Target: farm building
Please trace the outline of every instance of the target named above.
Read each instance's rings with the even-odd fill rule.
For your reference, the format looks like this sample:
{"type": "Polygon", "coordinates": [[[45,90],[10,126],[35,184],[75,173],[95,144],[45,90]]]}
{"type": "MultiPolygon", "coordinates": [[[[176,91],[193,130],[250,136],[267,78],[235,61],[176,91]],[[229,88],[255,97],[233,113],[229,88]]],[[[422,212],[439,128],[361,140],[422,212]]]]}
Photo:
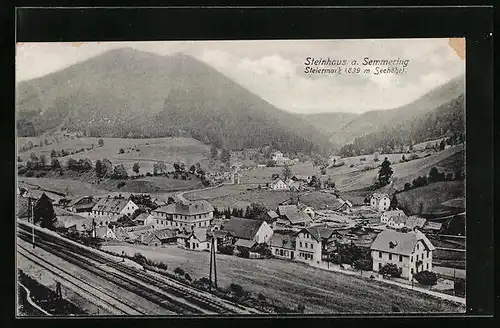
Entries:
{"type": "Polygon", "coordinates": [[[297,233],[296,238],[296,260],[303,262],[314,262],[319,263],[322,259],[322,240],[321,235],[319,229],[313,228],[304,228],[297,233]]]}
{"type": "Polygon", "coordinates": [[[174,244],[177,240],[177,232],[172,229],[165,228],[158,230],[150,231],[142,237],[142,243],[151,246],[156,246],[156,247],[167,244],[174,244]]]}
{"type": "Polygon", "coordinates": [[[380,218],[381,223],[393,228],[398,229],[403,228],[405,225],[407,218],[406,214],[401,210],[390,210],[392,211],[387,211],[382,214],[380,218]]]}
{"type": "Polygon", "coordinates": [[[77,213],[86,212],[92,212],[93,207],[96,205],[96,200],[95,202],[92,196],[82,196],[84,197],[80,197],[69,200],[69,202],[63,207],[66,209],[71,212],[77,213]]]}
{"type": "Polygon", "coordinates": [[[421,231],[417,231],[405,233],[392,230],[386,230],[378,234],[371,246],[371,250],[373,263],[373,271],[378,272],[385,264],[390,263],[395,264],[402,269],[402,277],[411,280],[414,274],[423,270],[432,271],[432,252],[436,249],[426,236],[421,231]]]}
{"type": "Polygon", "coordinates": [[[213,215],[214,209],[212,205],[205,200],[196,200],[198,201],[186,202],[179,202],[158,208],[152,212],[154,220],[153,224],[164,227],[173,227],[177,228],[188,227],[209,227],[211,222],[213,219],[213,215]]]}
{"type": "Polygon", "coordinates": [[[198,228],[194,227],[189,230],[186,229],[177,235],[177,244],[187,249],[203,251],[204,250],[210,250],[211,243],[209,238],[208,229],[204,228],[198,228]]]}
{"type": "Polygon", "coordinates": [[[426,223],[426,219],[415,216],[411,216],[409,217],[408,217],[405,223],[405,227],[411,230],[416,229],[414,228],[422,229],[426,223]]]}
{"type": "Polygon", "coordinates": [[[229,221],[225,223],[223,229],[231,234],[234,238],[241,239],[258,243],[267,243],[272,236],[273,231],[269,225],[264,221],[232,217],[229,221]]]}
{"type": "Polygon", "coordinates": [[[352,204],[349,200],[345,200],[339,197],[340,198],[337,198],[341,205],[335,210],[337,211],[347,213],[351,213],[351,209],[353,205],[352,204]]]}
{"type": "Polygon", "coordinates": [[[96,217],[111,215],[121,215],[119,216],[127,215],[131,215],[139,208],[133,201],[122,198],[103,197],[99,200],[92,209],[92,214],[96,217]]]}
{"type": "Polygon", "coordinates": [[[140,225],[149,225],[152,220],[154,219],[153,215],[152,215],[148,213],[140,213],[134,220],[135,222],[140,225]]]}
{"type": "Polygon", "coordinates": [[[277,221],[277,225],[294,226],[306,226],[313,222],[311,218],[307,213],[308,211],[308,207],[304,207],[302,211],[300,211],[297,205],[279,205],[278,208],[279,219],[277,221]]]}
{"type": "Polygon", "coordinates": [[[370,196],[370,207],[375,210],[380,211],[387,211],[390,206],[391,201],[388,195],[386,194],[375,193],[370,196]]]}

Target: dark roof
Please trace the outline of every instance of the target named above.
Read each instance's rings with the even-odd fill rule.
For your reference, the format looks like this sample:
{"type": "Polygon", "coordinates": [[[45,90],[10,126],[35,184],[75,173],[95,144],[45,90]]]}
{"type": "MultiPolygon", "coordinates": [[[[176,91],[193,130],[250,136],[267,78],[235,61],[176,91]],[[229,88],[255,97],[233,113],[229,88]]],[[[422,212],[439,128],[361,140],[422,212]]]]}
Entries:
{"type": "Polygon", "coordinates": [[[372,250],[375,250],[387,252],[395,254],[399,254],[408,256],[412,254],[414,248],[419,240],[422,240],[423,242],[429,250],[434,250],[435,248],[425,235],[419,231],[406,233],[399,232],[392,230],[386,230],[377,235],[371,247],[372,250]]]}
{"type": "Polygon", "coordinates": [[[195,201],[185,203],[180,202],[173,204],[168,204],[170,205],[160,207],[155,211],[170,214],[192,215],[196,215],[209,213],[214,211],[213,207],[210,203],[205,200],[199,200],[195,201]]]}
{"type": "Polygon", "coordinates": [[[267,212],[267,215],[272,219],[278,218],[279,216],[275,211],[271,210],[267,212]]]}
{"type": "Polygon", "coordinates": [[[406,221],[405,226],[411,229],[416,228],[414,227],[421,228],[425,225],[426,221],[426,219],[414,216],[410,216],[406,221]]]}
{"type": "Polygon", "coordinates": [[[255,246],[256,242],[252,240],[244,239],[238,239],[235,244],[235,246],[238,246],[248,248],[253,248],[251,247],[255,246]]]}
{"type": "Polygon", "coordinates": [[[230,232],[234,237],[246,239],[253,239],[261,226],[265,222],[263,221],[240,218],[235,217],[231,217],[229,221],[224,224],[223,229],[230,232]]]}
{"type": "Polygon", "coordinates": [[[374,198],[378,201],[385,197],[389,198],[390,200],[390,198],[387,194],[375,193],[370,196],[370,200],[372,198],[374,198]]]}
{"type": "Polygon", "coordinates": [[[294,213],[298,212],[298,209],[296,205],[281,205],[279,206],[278,207],[278,214],[282,216],[292,213],[294,213]]]}
{"type": "Polygon", "coordinates": [[[289,213],[284,216],[289,220],[291,224],[300,224],[305,223],[312,222],[312,221],[311,217],[304,212],[303,211],[299,211],[301,212],[289,213]]]}
{"type": "Polygon", "coordinates": [[[135,221],[139,221],[143,222],[144,221],[150,216],[152,215],[148,213],[141,213],[141,214],[137,216],[134,220],[135,221]]]}
{"type": "Polygon", "coordinates": [[[313,226],[302,229],[301,231],[306,231],[313,236],[315,240],[320,241],[324,239],[328,239],[331,238],[335,231],[333,229],[326,227],[322,225],[316,225],[318,226],[313,226]]]}

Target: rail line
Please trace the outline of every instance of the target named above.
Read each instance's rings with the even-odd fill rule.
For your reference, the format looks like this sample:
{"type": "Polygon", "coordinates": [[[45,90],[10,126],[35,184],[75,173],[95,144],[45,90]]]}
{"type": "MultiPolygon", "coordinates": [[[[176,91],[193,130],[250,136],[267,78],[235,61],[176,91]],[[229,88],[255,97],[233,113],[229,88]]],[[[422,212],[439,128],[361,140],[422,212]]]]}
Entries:
{"type": "Polygon", "coordinates": [[[26,258],[67,283],[78,293],[86,296],[90,296],[91,299],[99,305],[115,314],[127,314],[132,315],[137,314],[141,315],[145,313],[131,307],[118,298],[104,291],[73,275],[69,272],[63,269],[56,267],[48,261],[19,244],[17,244],[17,252],[22,256],[26,258]]]}
{"type": "MultiPolygon", "coordinates": [[[[176,313],[213,314],[242,314],[261,313],[255,309],[249,308],[233,302],[219,298],[205,292],[199,291],[190,286],[167,277],[157,277],[149,273],[133,268],[125,266],[109,259],[104,256],[69,243],[62,238],[52,236],[46,233],[38,234],[38,245],[52,253],[56,253],[67,260],[81,263],[75,263],[85,268],[151,301],[176,313]],[[111,272],[93,264],[91,260],[113,269],[117,272],[111,272]]],[[[24,231],[27,227],[19,224],[21,237],[26,240],[29,233],[24,231]]]]}

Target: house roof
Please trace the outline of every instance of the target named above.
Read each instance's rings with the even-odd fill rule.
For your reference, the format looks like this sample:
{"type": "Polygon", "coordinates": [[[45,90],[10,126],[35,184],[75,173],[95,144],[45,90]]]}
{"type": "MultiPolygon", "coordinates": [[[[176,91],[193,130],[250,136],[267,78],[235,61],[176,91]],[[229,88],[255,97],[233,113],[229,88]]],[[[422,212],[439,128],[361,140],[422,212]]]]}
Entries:
{"type": "Polygon", "coordinates": [[[393,215],[389,217],[389,220],[391,220],[396,224],[405,224],[407,219],[406,215],[393,215]]]}
{"type": "Polygon", "coordinates": [[[297,175],[297,174],[293,176],[292,179],[300,180],[307,181],[309,180],[309,176],[303,175],[297,175]]]}
{"type": "Polygon", "coordinates": [[[409,216],[406,221],[405,226],[411,229],[416,228],[414,227],[421,228],[425,225],[426,221],[426,219],[415,216],[409,216]]]}
{"type": "Polygon", "coordinates": [[[162,229],[154,231],[154,233],[158,239],[162,240],[176,237],[177,234],[175,230],[166,228],[167,229],[162,229]]]}
{"type": "Polygon", "coordinates": [[[427,221],[424,226],[424,228],[432,230],[441,230],[443,224],[438,222],[427,221]]]}
{"type": "Polygon", "coordinates": [[[118,213],[122,211],[129,202],[131,202],[130,200],[121,198],[117,198],[105,197],[106,198],[101,198],[97,203],[92,209],[94,211],[101,211],[105,212],[118,213]]]}
{"type": "Polygon", "coordinates": [[[237,246],[248,248],[252,248],[256,243],[256,242],[252,240],[242,239],[238,239],[234,245],[237,246]]]}
{"type": "Polygon", "coordinates": [[[298,212],[298,209],[296,205],[281,205],[279,206],[278,207],[278,214],[282,216],[292,213],[294,213],[298,212]]]}
{"type": "Polygon", "coordinates": [[[234,237],[252,240],[256,234],[264,222],[264,221],[249,219],[235,217],[231,217],[231,219],[224,224],[223,229],[230,232],[234,237]]]}
{"type": "Polygon", "coordinates": [[[275,211],[271,210],[267,212],[267,215],[272,219],[278,218],[279,216],[275,211]]]}
{"type": "Polygon", "coordinates": [[[298,224],[312,222],[312,221],[311,217],[304,212],[302,211],[298,211],[300,212],[294,212],[286,214],[285,217],[289,220],[291,224],[298,224]]]}
{"type": "Polygon", "coordinates": [[[203,242],[207,241],[208,240],[207,231],[209,231],[205,228],[198,228],[194,227],[193,230],[192,234],[198,241],[203,242]]]}
{"type": "Polygon", "coordinates": [[[276,178],[276,179],[272,181],[270,185],[272,186],[275,185],[281,181],[281,182],[287,184],[280,178],[276,178]]]}
{"type": "Polygon", "coordinates": [[[283,248],[291,249],[295,249],[295,232],[291,231],[289,232],[275,232],[272,236],[269,242],[269,245],[272,246],[283,248]]]}
{"type": "MultiPolygon", "coordinates": [[[[78,205],[79,202],[85,199],[90,198],[92,201],[92,196],[81,196],[83,197],[79,197],[71,199],[70,199],[68,204],[65,206],[73,206],[78,205]]],[[[81,205],[86,205],[88,206],[90,204],[83,204],[81,205]]]]}
{"type": "Polygon", "coordinates": [[[316,225],[318,226],[313,226],[302,229],[301,231],[306,231],[318,241],[320,241],[324,239],[329,239],[333,235],[335,231],[333,229],[326,227],[322,225],[316,225]]]}
{"type": "Polygon", "coordinates": [[[214,211],[213,207],[210,203],[205,200],[196,200],[198,201],[186,202],[180,202],[163,206],[155,210],[158,212],[161,212],[169,214],[174,214],[189,215],[189,216],[209,213],[214,211]]]}
{"type": "Polygon", "coordinates": [[[371,249],[381,251],[408,256],[412,254],[415,247],[418,241],[421,240],[429,250],[434,250],[435,248],[429,240],[424,234],[419,231],[406,233],[399,232],[392,230],[385,230],[377,236],[372,244],[371,249]]]}
{"type": "Polygon", "coordinates": [[[134,220],[134,221],[138,221],[142,222],[146,220],[148,217],[152,216],[151,214],[147,213],[141,213],[141,214],[137,216],[134,220]]]}
{"type": "Polygon", "coordinates": [[[375,193],[371,195],[370,198],[374,198],[378,201],[379,201],[383,198],[386,197],[390,199],[390,198],[387,194],[375,193]]]}
{"type": "Polygon", "coordinates": [[[406,216],[404,212],[401,210],[398,209],[396,210],[385,211],[382,215],[387,217],[398,216],[406,216]]]}

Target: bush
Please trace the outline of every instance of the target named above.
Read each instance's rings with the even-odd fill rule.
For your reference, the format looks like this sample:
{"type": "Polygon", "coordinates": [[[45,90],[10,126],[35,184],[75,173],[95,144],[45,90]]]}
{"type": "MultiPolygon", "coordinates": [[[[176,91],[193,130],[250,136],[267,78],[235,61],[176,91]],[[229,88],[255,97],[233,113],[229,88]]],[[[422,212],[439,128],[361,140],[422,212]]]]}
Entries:
{"type": "Polygon", "coordinates": [[[358,270],[370,271],[372,268],[373,263],[371,259],[358,259],[353,262],[353,267],[358,270]]]}
{"type": "Polygon", "coordinates": [[[184,276],[187,281],[191,282],[192,280],[191,276],[187,273],[186,272],[184,276]]]}
{"type": "Polygon", "coordinates": [[[148,173],[147,171],[146,176],[151,177],[152,175],[149,171],[148,173]]]}
{"type": "Polygon", "coordinates": [[[46,172],[38,172],[36,175],[37,179],[38,178],[46,176],[46,172]]]}
{"type": "Polygon", "coordinates": [[[404,190],[408,190],[411,189],[411,184],[409,183],[405,183],[404,188],[404,190]]]}
{"type": "Polygon", "coordinates": [[[223,254],[229,255],[233,255],[234,250],[234,246],[230,245],[226,245],[228,246],[222,246],[218,248],[219,252],[223,254]]]}
{"type": "Polygon", "coordinates": [[[303,313],[305,312],[305,308],[304,304],[299,304],[297,308],[297,310],[299,313],[303,313]]]}
{"type": "Polygon", "coordinates": [[[34,171],[28,170],[27,172],[26,170],[25,176],[28,177],[33,177],[35,175],[34,171]]]}
{"type": "Polygon", "coordinates": [[[146,264],[148,262],[146,257],[140,253],[135,253],[133,257],[132,256],[132,260],[142,265],[146,264]]]}
{"type": "Polygon", "coordinates": [[[182,268],[178,267],[174,270],[174,273],[177,275],[184,276],[185,274],[184,270],[182,268]]]}
{"type": "Polygon", "coordinates": [[[354,167],[354,164],[350,164],[349,166],[350,168],[354,167]]]}
{"type": "Polygon", "coordinates": [[[237,297],[241,297],[245,295],[245,292],[242,286],[238,284],[231,283],[230,286],[230,291],[234,293],[237,297]]]}
{"type": "Polygon", "coordinates": [[[437,277],[435,273],[433,272],[428,271],[424,270],[426,271],[421,271],[413,275],[413,276],[419,283],[427,286],[431,286],[436,284],[437,282],[437,277]]]}
{"type": "Polygon", "coordinates": [[[121,154],[125,153],[124,152],[124,149],[122,148],[120,148],[118,153],[121,154]]]}
{"type": "Polygon", "coordinates": [[[395,264],[391,263],[387,263],[389,264],[384,265],[379,271],[380,274],[384,275],[388,275],[392,277],[400,277],[402,273],[402,268],[400,268],[395,264]]]}
{"type": "Polygon", "coordinates": [[[159,267],[159,268],[164,270],[168,270],[168,265],[163,262],[158,262],[157,267],[159,267]]]}
{"type": "Polygon", "coordinates": [[[23,175],[21,174],[25,174],[27,170],[25,167],[22,167],[18,169],[18,174],[23,175]]]}
{"type": "Polygon", "coordinates": [[[261,301],[265,301],[266,299],[266,298],[263,294],[259,293],[257,296],[258,300],[261,301]]]}
{"type": "Polygon", "coordinates": [[[362,157],[361,159],[360,157],[360,161],[366,161],[366,157],[362,157]]]}
{"type": "Polygon", "coordinates": [[[117,184],[117,188],[120,188],[126,185],[126,183],[122,181],[117,184]]]}

